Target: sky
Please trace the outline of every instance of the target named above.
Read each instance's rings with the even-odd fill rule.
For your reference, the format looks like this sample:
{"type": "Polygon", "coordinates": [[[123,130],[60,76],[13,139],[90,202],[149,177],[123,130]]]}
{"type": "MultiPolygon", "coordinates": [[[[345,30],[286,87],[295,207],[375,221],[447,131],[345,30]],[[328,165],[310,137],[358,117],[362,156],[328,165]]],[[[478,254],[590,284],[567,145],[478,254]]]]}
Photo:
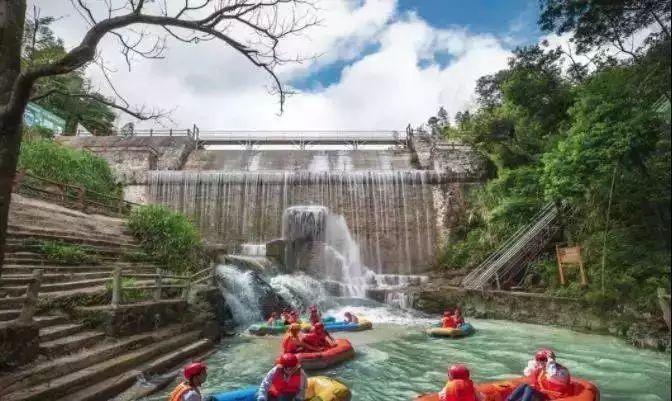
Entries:
{"type": "MultiPolygon", "coordinates": [[[[269,92],[270,77],[221,41],[210,41],[192,45],[168,38],[165,59],[151,60],[136,57],[129,72],[115,37],[105,37],[98,48],[98,53],[118,91],[132,104],[150,109],[170,110],[170,118],[159,122],[143,122],[136,126],[191,127],[194,123],[202,130],[260,130],[403,129],[409,122],[413,127],[422,124],[442,106],[452,115],[459,111],[474,108],[474,89],[477,78],[505,68],[512,49],[519,45],[538,43],[542,36],[537,27],[538,0],[317,0],[318,10],[314,12],[321,24],[281,41],[280,49],[287,58],[305,58],[304,62],[283,65],[276,71],[285,85],[295,93],[287,99],[284,112],[280,114],[278,97],[269,92]]],[[[33,0],[29,7],[38,6],[41,16],[50,15],[60,18],[52,25],[56,35],[63,38],[68,49],[76,46],[88,29],[88,25],[69,0],[33,0]]],[[[103,78],[100,67],[94,64],[87,68],[87,73],[98,90],[107,95],[113,94],[103,78]]],[[[89,0],[95,15],[104,19],[103,1],[89,0]]],[[[177,7],[185,0],[168,0],[169,7],[177,7]]],[[[128,117],[120,116],[120,124],[129,121],[128,117]]],[[[240,32],[233,26],[231,34],[235,36],[240,32]]],[[[110,0],[120,5],[125,0],[110,0]]]]}

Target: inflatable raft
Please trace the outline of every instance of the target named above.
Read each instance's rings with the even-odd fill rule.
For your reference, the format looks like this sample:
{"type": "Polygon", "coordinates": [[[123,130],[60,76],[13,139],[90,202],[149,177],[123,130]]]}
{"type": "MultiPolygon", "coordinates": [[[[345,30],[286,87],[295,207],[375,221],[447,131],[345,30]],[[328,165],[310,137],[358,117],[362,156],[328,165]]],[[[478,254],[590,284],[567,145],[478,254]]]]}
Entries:
{"type": "MultiPolygon", "coordinates": [[[[527,381],[525,377],[507,380],[485,383],[475,385],[476,389],[485,397],[483,401],[504,401],[513,391],[517,386],[527,381]]],[[[573,377],[572,381],[573,391],[571,396],[557,399],[554,401],[600,401],[600,396],[599,391],[595,385],[589,381],[573,377]]],[[[418,396],[414,401],[439,401],[438,393],[428,394],[418,396]]]]}
{"type": "Polygon", "coordinates": [[[474,333],[476,331],[470,323],[465,323],[457,328],[452,329],[450,328],[432,327],[426,330],[426,333],[431,336],[438,337],[449,337],[456,338],[468,336],[474,333]]]}
{"type": "Polygon", "coordinates": [[[346,360],[352,359],[354,356],[354,350],[350,342],[346,339],[336,339],[336,347],[331,348],[324,351],[318,352],[298,353],[296,354],[303,368],[309,370],[323,369],[337,364],[346,360]]]}
{"type": "Polygon", "coordinates": [[[347,331],[359,331],[368,330],[372,329],[372,322],[364,319],[360,319],[358,323],[350,323],[343,321],[334,321],[329,323],[325,323],[325,329],[330,332],[347,331]]]}
{"type": "MultiPolygon", "coordinates": [[[[305,401],[351,401],[351,396],[350,390],[342,383],[331,378],[318,376],[308,378],[306,397],[305,401]]],[[[213,396],[215,401],[257,401],[257,395],[258,387],[250,387],[239,390],[233,391],[218,394],[213,396]]]]}
{"type": "MultiPolygon", "coordinates": [[[[248,333],[259,336],[270,335],[284,334],[290,326],[282,324],[269,325],[265,323],[252,324],[248,329],[248,333]]],[[[301,330],[306,331],[312,327],[310,323],[303,322],[299,324],[301,324],[301,330]]]]}

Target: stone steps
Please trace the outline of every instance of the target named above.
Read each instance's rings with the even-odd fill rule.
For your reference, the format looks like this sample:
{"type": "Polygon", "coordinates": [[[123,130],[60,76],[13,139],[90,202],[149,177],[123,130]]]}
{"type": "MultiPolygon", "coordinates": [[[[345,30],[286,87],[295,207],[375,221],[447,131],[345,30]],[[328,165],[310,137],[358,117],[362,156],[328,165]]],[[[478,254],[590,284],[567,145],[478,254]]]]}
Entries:
{"type": "Polygon", "coordinates": [[[45,273],[42,275],[51,274],[60,274],[64,275],[73,274],[98,273],[107,273],[112,274],[114,267],[107,265],[51,265],[47,264],[43,265],[32,265],[28,264],[24,265],[19,265],[13,264],[3,266],[3,278],[5,273],[8,275],[25,275],[32,274],[33,269],[42,269],[45,273]]]}
{"type": "MultiPolygon", "coordinates": [[[[46,273],[42,274],[42,284],[56,283],[60,282],[84,280],[107,278],[109,279],[112,269],[108,271],[96,272],[59,273],[46,273]]],[[[32,274],[22,273],[24,274],[6,273],[0,276],[0,287],[5,285],[10,286],[26,285],[32,281],[32,274]]]]}
{"type": "MultiPolygon", "coordinates": [[[[89,288],[105,286],[105,284],[110,280],[111,277],[103,278],[84,280],[46,284],[41,284],[39,291],[40,294],[55,292],[69,291],[69,290],[89,288]]],[[[10,295],[19,296],[25,294],[26,286],[22,285],[23,286],[4,286],[0,287],[0,290],[10,295]]]]}
{"type": "Polygon", "coordinates": [[[123,234],[119,235],[114,235],[94,232],[91,230],[74,230],[70,228],[66,229],[61,228],[57,229],[52,229],[27,225],[20,225],[10,224],[8,227],[8,238],[17,237],[19,238],[27,236],[51,238],[68,237],[77,238],[86,241],[99,241],[120,244],[125,243],[129,244],[133,243],[134,238],[128,235],[123,234]]]}
{"type": "Polygon", "coordinates": [[[41,342],[49,342],[55,340],[78,333],[82,331],[86,328],[83,324],[71,323],[66,323],[64,324],[54,325],[46,327],[40,329],[39,333],[39,337],[41,342]]]}
{"type": "Polygon", "coordinates": [[[83,348],[86,348],[98,343],[104,339],[106,335],[102,332],[96,331],[84,331],[71,336],[64,337],[49,341],[41,342],[39,347],[40,353],[50,358],[75,352],[83,348]]]}
{"type": "Polygon", "coordinates": [[[206,338],[192,343],[166,355],[160,357],[138,368],[110,378],[106,380],[67,396],[57,401],[94,401],[111,398],[132,386],[138,379],[139,375],[146,376],[157,374],[176,366],[181,366],[190,360],[190,358],[205,351],[213,346],[212,342],[206,338]]]}
{"type": "MultiPolygon", "coordinates": [[[[167,352],[171,352],[178,348],[197,341],[200,335],[199,330],[169,337],[137,350],[122,354],[64,375],[59,375],[46,382],[42,382],[31,387],[12,392],[5,391],[3,401],[40,401],[73,400],[72,395],[81,390],[89,388],[97,383],[103,382],[159,357],[167,352]]],[[[119,392],[124,388],[114,390],[119,392]]]]}
{"type": "MultiPolygon", "coordinates": [[[[89,253],[98,255],[101,258],[123,255],[124,253],[133,252],[140,252],[141,248],[134,246],[126,246],[94,245],[83,244],[85,245],[76,244],[80,249],[89,253]]],[[[42,245],[36,244],[31,244],[15,243],[10,242],[6,244],[6,250],[9,252],[24,251],[36,253],[40,253],[42,249],[42,245]]],[[[70,243],[66,243],[66,245],[73,245],[70,243]]]]}
{"type": "Polygon", "coordinates": [[[7,321],[12,320],[18,317],[20,313],[20,309],[8,309],[4,310],[0,310],[0,321],[7,321]]]}

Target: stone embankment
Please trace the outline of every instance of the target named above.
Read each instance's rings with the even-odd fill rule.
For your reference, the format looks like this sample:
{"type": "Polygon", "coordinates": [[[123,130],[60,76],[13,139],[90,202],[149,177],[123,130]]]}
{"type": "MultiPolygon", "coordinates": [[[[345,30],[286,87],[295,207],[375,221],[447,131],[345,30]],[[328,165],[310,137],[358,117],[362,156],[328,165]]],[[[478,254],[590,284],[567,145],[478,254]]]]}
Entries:
{"type": "Polygon", "coordinates": [[[543,294],[502,291],[489,291],[469,290],[454,286],[449,282],[434,277],[429,283],[407,289],[406,294],[413,308],[424,312],[438,314],[450,307],[460,306],[466,316],[488,319],[510,320],[520,322],[562,327],[581,332],[612,335],[622,338],[634,346],[670,352],[670,332],[661,315],[642,313],[623,307],[601,308],[580,299],[550,296],[543,294]]]}

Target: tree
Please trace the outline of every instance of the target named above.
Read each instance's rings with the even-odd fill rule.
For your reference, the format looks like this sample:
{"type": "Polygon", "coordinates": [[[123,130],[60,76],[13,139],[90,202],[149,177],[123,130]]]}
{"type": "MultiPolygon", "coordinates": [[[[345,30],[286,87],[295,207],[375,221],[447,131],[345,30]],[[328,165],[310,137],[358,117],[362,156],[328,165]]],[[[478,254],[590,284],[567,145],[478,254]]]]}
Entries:
{"type": "MultiPolygon", "coordinates": [[[[22,66],[23,38],[26,9],[26,0],[0,2],[0,265],[2,265],[11,192],[21,140],[22,116],[30,97],[45,97],[48,93],[33,93],[36,85],[47,77],[72,73],[95,61],[99,43],[107,35],[116,36],[130,69],[131,56],[150,58],[162,58],[167,36],[189,44],[195,44],[204,40],[218,40],[236,50],[254,66],[268,73],[279,98],[281,113],[287,92],[275,71],[283,63],[301,60],[284,58],[277,49],[280,41],[316,24],[315,8],[311,0],[203,0],[199,2],[183,0],[177,8],[169,7],[167,2],[152,2],[144,0],[126,0],[121,6],[106,2],[107,8],[101,17],[83,0],[72,1],[90,27],[80,43],[67,53],[33,65],[22,66]],[[142,27],[161,29],[166,35],[158,38],[142,27]]],[[[156,118],[158,113],[132,107],[120,97],[120,103],[84,93],[69,95],[93,99],[110,107],[121,110],[139,119],[156,118]]]]}
{"type": "Polygon", "coordinates": [[[437,116],[439,119],[440,124],[443,126],[447,126],[449,123],[448,118],[448,114],[444,107],[442,106],[441,106],[437,114],[437,116]]]}
{"type": "Polygon", "coordinates": [[[650,26],[658,28],[650,33],[646,42],[650,43],[661,36],[670,41],[670,16],[671,0],[596,0],[588,1],[566,0],[540,0],[541,6],[541,14],[539,20],[539,24],[542,29],[560,34],[571,32],[578,52],[585,53],[609,44],[614,46],[624,53],[637,59],[642,49],[633,48],[627,41],[637,32],[650,26]]]}

